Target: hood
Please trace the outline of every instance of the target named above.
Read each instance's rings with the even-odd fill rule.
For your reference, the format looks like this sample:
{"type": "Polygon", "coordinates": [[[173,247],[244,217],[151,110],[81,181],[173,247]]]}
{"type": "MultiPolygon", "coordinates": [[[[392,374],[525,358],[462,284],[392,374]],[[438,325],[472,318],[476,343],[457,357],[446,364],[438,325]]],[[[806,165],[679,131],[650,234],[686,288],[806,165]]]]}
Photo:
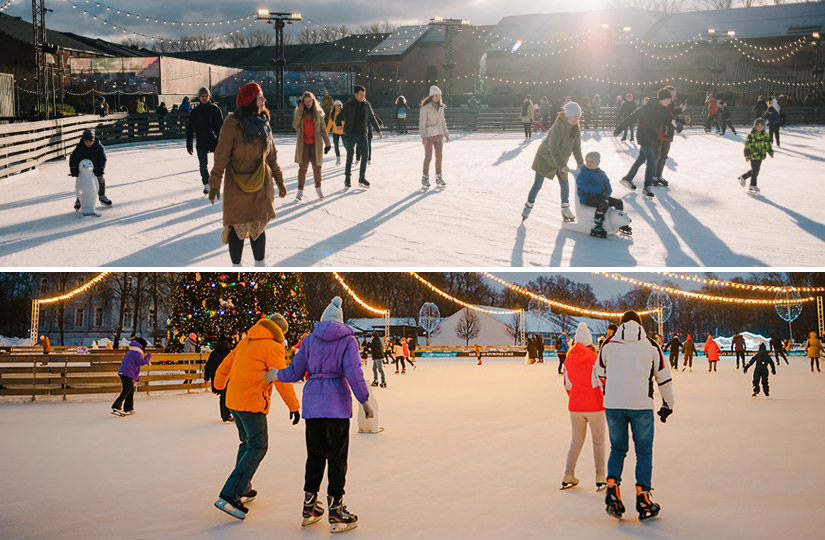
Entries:
{"type": "Polygon", "coordinates": [[[767,352],[767,349],[764,343],[760,343],[759,348],[759,352],[763,352],[763,353],[767,352]]]}
{"type": "Polygon", "coordinates": [[[320,321],[315,327],[312,333],[314,336],[323,341],[334,341],[345,337],[354,335],[353,330],[348,326],[342,323],[335,321],[320,321]]]}
{"type": "Polygon", "coordinates": [[[707,345],[711,343],[715,343],[715,342],[711,336],[709,336],[706,341],[705,344],[707,345]]]}
{"type": "Polygon", "coordinates": [[[646,332],[640,324],[634,320],[630,320],[620,325],[615,335],[620,339],[625,342],[641,341],[641,340],[646,338],[646,332]]]}
{"type": "Polygon", "coordinates": [[[248,338],[252,340],[263,339],[272,339],[282,344],[284,343],[284,334],[276,324],[270,324],[262,323],[259,321],[248,331],[248,338]]]}
{"type": "Polygon", "coordinates": [[[227,351],[231,350],[231,346],[228,341],[226,341],[222,340],[215,343],[214,348],[213,350],[218,351],[227,351]]]}

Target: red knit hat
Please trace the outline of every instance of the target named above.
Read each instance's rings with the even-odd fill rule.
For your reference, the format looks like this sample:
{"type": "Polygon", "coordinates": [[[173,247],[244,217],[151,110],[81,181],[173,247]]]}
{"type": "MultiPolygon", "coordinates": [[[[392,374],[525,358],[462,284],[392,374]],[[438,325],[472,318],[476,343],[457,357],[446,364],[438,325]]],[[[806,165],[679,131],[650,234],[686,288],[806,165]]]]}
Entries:
{"type": "Polygon", "coordinates": [[[259,93],[263,93],[259,84],[255,82],[251,82],[242,86],[239,91],[236,100],[236,105],[239,107],[247,106],[254,103],[259,93]]]}

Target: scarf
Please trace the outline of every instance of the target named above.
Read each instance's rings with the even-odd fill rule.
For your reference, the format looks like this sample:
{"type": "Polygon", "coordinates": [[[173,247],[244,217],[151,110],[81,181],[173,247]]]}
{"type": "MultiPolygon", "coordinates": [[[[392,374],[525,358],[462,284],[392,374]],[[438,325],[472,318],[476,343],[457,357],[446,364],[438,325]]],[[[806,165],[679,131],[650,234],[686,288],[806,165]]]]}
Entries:
{"type": "Polygon", "coordinates": [[[244,132],[244,144],[253,144],[255,136],[260,135],[264,137],[265,141],[269,139],[272,135],[271,128],[269,124],[269,117],[265,113],[255,116],[246,116],[240,108],[236,108],[233,115],[241,122],[244,132]]]}

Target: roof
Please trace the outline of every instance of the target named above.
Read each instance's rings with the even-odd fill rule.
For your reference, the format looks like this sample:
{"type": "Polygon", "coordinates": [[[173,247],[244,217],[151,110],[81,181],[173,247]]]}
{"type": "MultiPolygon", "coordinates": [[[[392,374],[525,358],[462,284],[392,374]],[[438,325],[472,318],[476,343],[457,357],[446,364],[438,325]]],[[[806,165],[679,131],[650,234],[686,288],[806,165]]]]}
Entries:
{"type": "Polygon", "coordinates": [[[70,32],[63,33],[63,34],[79,42],[83,43],[108,55],[122,57],[154,57],[159,56],[159,53],[145,48],[138,48],[124,45],[96,38],[90,38],[85,36],[81,36],[70,32]]]}
{"type": "Polygon", "coordinates": [[[441,37],[442,42],[444,33],[431,26],[425,25],[416,25],[414,26],[403,26],[399,27],[392,33],[388,35],[369,52],[368,56],[387,56],[402,55],[414,45],[418,41],[431,34],[441,37]]]}
{"type": "MultiPolygon", "coordinates": [[[[33,40],[33,36],[32,23],[19,17],[14,17],[6,15],[0,12],[0,35],[5,35],[16,40],[31,44],[33,40]]],[[[63,49],[83,51],[102,55],[106,53],[97,48],[74,38],[66,34],[56,31],[47,29],[47,39],[49,43],[52,43],[63,49]]]]}

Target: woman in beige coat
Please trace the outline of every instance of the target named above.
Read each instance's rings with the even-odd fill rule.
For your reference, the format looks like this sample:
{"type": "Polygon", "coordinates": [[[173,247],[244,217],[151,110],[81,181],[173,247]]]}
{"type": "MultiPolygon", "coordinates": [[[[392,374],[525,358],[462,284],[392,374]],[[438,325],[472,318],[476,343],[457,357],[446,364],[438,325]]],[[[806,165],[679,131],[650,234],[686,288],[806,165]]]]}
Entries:
{"type": "Polygon", "coordinates": [[[429,171],[434,149],[435,151],[435,160],[436,182],[437,186],[442,187],[447,186],[442,176],[442,156],[443,144],[449,141],[449,134],[445,117],[445,106],[442,102],[442,91],[434,84],[430,89],[429,96],[421,102],[419,118],[419,131],[425,151],[425,156],[423,167],[422,185],[425,189],[430,187],[429,171]]]}
{"type": "Polygon", "coordinates": [[[295,162],[299,165],[298,178],[298,188],[295,202],[301,202],[303,198],[303,193],[308,167],[312,165],[315,189],[319,200],[324,198],[321,186],[323,155],[329,152],[331,147],[324,121],[324,113],[317,100],[311,92],[305,91],[295,110],[292,126],[297,132],[297,137],[295,155],[295,162]]]}
{"type": "Polygon", "coordinates": [[[220,132],[209,182],[209,198],[212,205],[220,196],[221,185],[224,177],[223,220],[224,228],[221,237],[224,243],[228,244],[233,267],[240,267],[245,237],[249,237],[255,261],[255,266],[264,266],[266,237],[264,231],[267,224],[276,215],[274,205],[274,183],[278,186],[279,197],[283,198],[287,193],[281,169],[278,164],[276,151],[269,122],[269,112],[265,107],[266,102],[259,84],[251,82],[241,88],[237,97],[235,111],[227,115],[220,132]]]}
{"type": "Polygon", "coordinates": [[[811,373],[814,371],[814,365],[815,363],[817,372],[820,372],[819,359],[822,353],[822,344],[815,331],[809,331],[809,337],[806,343],[805,348],[807,356],[810,360],[811,373]]]}

